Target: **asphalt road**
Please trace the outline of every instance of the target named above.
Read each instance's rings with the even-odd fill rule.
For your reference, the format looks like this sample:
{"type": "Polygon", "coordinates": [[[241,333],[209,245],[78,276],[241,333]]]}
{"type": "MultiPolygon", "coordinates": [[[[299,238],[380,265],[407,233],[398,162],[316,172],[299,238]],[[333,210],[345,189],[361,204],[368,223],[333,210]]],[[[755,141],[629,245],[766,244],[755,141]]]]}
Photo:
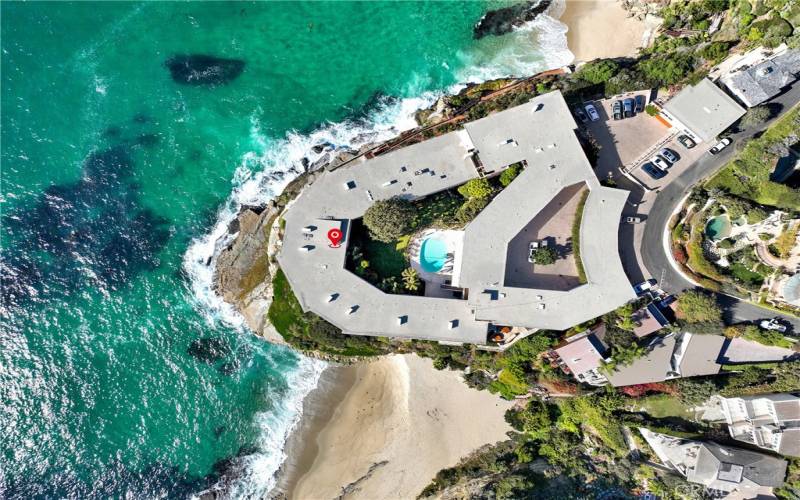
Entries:
{"type": "MultiPolygon", "coordinates": [[[[693,284],[685,280],[671,265],[665,253],[663,242],[663,235],[670,217],[680,202],[697,182],[711,175],[735,156],[738,146],[755,134],[767,128],[776,118],[764,124],[730,135],[735,142],[716,156],[706,154],[659,192],[650,209],[646,223],[641,250],[642,260],[649,273],[660,282],[660,286],[669,293],[677,293],[687,289],[696,288],[693,284]]],[[[769,317],[781,316],[794,326],[794,332],[800,332],[800,321],[797,317],[781,314],[723,294],[717,294],[717,301],[723,309],[726,322],[731,323],[746,321],[752,321],[769,317]]],[[[782,106],[779,116],[800,101],[800,83],[795,83],[790,89],[770,101],[771,105],[778,104],[782,106]]],[[[697,147],[710,148],[709,144],[702,144],[697,147]]]]}

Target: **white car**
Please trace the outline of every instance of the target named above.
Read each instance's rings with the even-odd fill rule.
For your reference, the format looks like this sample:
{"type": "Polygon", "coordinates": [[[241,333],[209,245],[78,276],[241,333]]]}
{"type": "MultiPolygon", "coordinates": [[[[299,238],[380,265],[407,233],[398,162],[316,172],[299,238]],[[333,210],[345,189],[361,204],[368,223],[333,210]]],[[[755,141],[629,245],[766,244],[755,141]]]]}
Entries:
{"type": "Polygon", "coordinates": [[[708,151],[710,155],[715,155],[724,149],[733,142],[731,138],[725,137],[708,151]]]}
{"type": "Polygon", "coordinates": [[[762,329],[776,331],[780,333],[786,333],[787,327],[778,321],[777,318],[774,318],[770,320],[763,320],[758,324],[762,329]]]}
{"type": "Polygon", "coordinates": [[[641,218],[637,216],[629,216],[624,218],[625,223],[630,224],[638,224],[642,222],[641,218]]]}
{"type": "Polygon", "coordinates": [[[598,121],[600,118],[599,114],[593,104],[590,103],[585,105],[585,109],[591,120],[592,121],[598,121]]]}
{"type": "Polygon", "coordinates": [[[529,252],[528,261],[533,264],[534,261],[534,254],[537,249],[544,248],[548,246],[547,239],[535,241],[530,242],[529,247],[529,252]]]}
{"type": "Polygon", "coordinates": [[[650,160],[654,165],[662,170],[666,170],[670,168],[671,164],[669,162],[659,155],[654,155],[650,160]]]}

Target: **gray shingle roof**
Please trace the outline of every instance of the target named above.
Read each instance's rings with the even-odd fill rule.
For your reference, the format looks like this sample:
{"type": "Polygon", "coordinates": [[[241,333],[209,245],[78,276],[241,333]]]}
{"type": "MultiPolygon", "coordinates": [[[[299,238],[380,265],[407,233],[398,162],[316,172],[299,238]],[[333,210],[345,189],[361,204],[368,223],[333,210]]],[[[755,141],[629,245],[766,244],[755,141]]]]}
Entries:
{"type": "Polygon", "coordinates": [[[761,63],[742,70],[731,73],[722,77],[721,81],[744,103],[749,107],[759,104],[775,96],[785,87],[795,81],[800,73],[800,51],[794,50],[788,50],[782,54],[761,63]]]}
{"type": "Polygon", "coordinates": [[[696,468],[687,474],[687,480],[708,484],[719,480],[724,482],[739,483],[745,480],[751,481],[758,486],[777,487],[783,485],[787,465],[786,461],[763,454],[737,448],[725,447],[713,442],[702,442],[699,449],[696,468]]]}

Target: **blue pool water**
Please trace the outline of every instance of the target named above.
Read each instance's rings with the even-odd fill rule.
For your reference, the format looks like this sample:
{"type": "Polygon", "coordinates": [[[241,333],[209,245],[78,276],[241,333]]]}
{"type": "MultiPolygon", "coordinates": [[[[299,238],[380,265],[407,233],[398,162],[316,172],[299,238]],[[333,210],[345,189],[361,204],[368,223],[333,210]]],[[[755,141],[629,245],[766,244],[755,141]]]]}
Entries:
{"type": "Polygon", "coordinates": [[[709,220],[706,226],[706,235],[710,238],[715,241],[721,240],[729,236],[731,231],[731,224],[727,215],[720,215],[709,220]]]}
{"type": "Polygon", "coordinates": [[[423,241],[420,253],[420,262],[421,266],[424,271],[434,273],[442,269],[446,261],[447,255],[447,248],[445,242],[441,240],[433,238],[430,238],[423,241]]]}

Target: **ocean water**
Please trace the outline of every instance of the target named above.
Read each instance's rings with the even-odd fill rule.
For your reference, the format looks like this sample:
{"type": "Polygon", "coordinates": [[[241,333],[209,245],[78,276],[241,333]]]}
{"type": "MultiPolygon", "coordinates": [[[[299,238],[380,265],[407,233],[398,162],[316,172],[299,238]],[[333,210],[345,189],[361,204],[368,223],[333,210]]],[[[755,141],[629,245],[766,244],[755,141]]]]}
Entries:
{"type": "Polygon", "coordinates": [[[470,29],[486,10],[499,2],[287,3],[170,3],[164,2],[0,3],[2,60],[0,230],[2,286],[0,293],[0,498],[185,497],[216,484],[222,471],[234,472],[225,489],[229,496],[259,495],[268,490],[283,457],[281,445],[298,416],[303,396],[313,387],[324,365],[247,334],[237,316],[210,289],[215,247],[240,203],[266,202],[300,171],[302,158],[318,159],[309,148],[324,141],[339,147],[383,139],[413,125],[412,111],[460,83],[510,74],[527,74],[570,62],[562,24],[544,16],[510,35],[474,41],[470,29]],[[244,60],[244,72],[230,83],[207,88],[173,82],[164,61],[177,54],[206,54],[244,60]]]}

